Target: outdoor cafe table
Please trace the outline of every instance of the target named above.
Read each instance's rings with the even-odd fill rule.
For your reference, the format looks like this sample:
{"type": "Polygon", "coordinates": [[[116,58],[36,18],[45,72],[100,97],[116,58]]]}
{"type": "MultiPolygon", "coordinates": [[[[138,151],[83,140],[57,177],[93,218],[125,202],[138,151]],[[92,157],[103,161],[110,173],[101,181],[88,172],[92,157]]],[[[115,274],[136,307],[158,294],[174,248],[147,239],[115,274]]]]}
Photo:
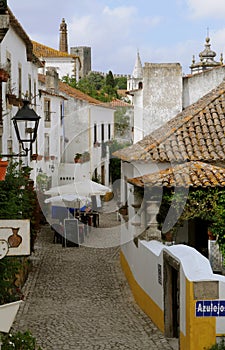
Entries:
{"type": "Polygon", "coordinates": [[[78,218],[79,216],[79,220],[85,224],[88,224],[89,226],[98,227],[99,225],[99,213],[94,211],[90,211],[86,212],[84,211],[80,211],[76,213],[75,216],[76,217],[78,218]]]}

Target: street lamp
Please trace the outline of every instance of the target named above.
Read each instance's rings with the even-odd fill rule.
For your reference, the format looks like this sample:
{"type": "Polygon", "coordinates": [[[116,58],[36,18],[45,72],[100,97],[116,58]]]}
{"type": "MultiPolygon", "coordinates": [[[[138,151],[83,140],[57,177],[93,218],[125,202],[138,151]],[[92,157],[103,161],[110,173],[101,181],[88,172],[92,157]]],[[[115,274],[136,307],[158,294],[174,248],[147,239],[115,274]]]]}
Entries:
{"type": "Polygon", "coordinates": [[[30,102],[27,100],[23,100],[23,106],[18,110],[16,114],[12,119],[14,126],[17,138],[19,142],[22,146],[23,151],[17,154],[1,154],[1,157],[8,157],[27,156],[29,151],[31,151],[32,147],[32,143],[34,143],[37,137],[37,131],[39,123],[40,117],[41,116],[38,116],[34,110],[29,107],[30,102]]]}

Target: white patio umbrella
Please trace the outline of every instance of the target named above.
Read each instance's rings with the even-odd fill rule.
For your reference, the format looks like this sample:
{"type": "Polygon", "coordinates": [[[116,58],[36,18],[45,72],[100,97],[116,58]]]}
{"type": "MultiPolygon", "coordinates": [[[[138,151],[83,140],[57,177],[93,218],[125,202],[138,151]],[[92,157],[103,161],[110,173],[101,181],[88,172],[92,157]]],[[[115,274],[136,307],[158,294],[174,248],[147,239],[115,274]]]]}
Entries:
{"type": "Polygon", "coordinates": [[[49,203],[56,204],[56,203],[64,201],[65,202],[74,202],[78,201],[83,202],[90,202],[91,200],[91,198],[85,196],[81,196],[76,194],[63,194],[61,195],[55,196],[45,199],[45,203],[49,203]]]}
{"type": "Polygon", "coordinates": [[[74,182],[69,184],[53,187],[45,192],[46,195],[52,195],[59,196],[69,194],[73,195],[86,196],[91,197],[89,196],[96,195],[104,195],[108,192],[111,192],[111,189],[108,187],[90,180],[84,180],[86,181],[82,181],[74,182]]]}
{"type": "Polygon", "coordinates": [[[53,206],[65,207],[74,208],[80,208],[84,206],[89,204],[91,202],[91,198],[85,196],[81,196],[76,194],[63,194],[61,195],[55,196],[45,199],[45,203],[47,204],[51,204],[53,206]]]}

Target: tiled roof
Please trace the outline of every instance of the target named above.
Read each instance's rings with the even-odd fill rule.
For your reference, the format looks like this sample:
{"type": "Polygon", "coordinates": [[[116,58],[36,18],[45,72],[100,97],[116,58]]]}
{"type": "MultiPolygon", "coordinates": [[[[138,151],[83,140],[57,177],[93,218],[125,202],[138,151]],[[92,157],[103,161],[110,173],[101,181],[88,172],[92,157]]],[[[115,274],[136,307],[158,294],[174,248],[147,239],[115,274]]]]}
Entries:
{"type": "Polygon", "coordinates": [[[60,91],[65,93],[70,96],[80,100],[86,101],[91,104],[98,105],[105,105],[105,104],[98,100],[94,98],[93,98],[77,89],[73,88],[67,84],[62,82],[59,82],[59,89],[60,91]]]}
{"type": "Polygon", "coordinates": [[[182,162],[188,160],[212,162],[225,161],[225,82],[223,81],[218,87],[200,99],[195,103],[184,110],[175,117],[161,127],[156,130],[142,140],[131,146],[115,152],[114,155],[125,161],[129,161],[141,160],[146,161],[148,160],[174,162],[182,162]]]}
{"type": "Polygon", "coordinates": [[[35,41],[32,41],[33,45],[33,49],[36,56],[40,58],[53,57],[64,57],[73,58],[77,57],[78,59],[78,56],[66,53],[49,47],[39,43],[35,41]]]}
{"type": "Polygon", "coordinates": [[[107,104],[111,107],[129,107],[133,108],[133,105],[130,104],[121,100],[117,99],[116,99],[112,101],[107,104]]]}
{"type": "Polygon", "coordinates": [[[118,95],[122,96],[123,97],[127,97],[127,90],[125,89],[118,89],[117,91],[118,95]]]}
{"type": "Polygon", "coordinates": [[[214,187],[218,186],[223,187],[225,186],[225,169],[205,163],[201,162],[188,162],[169,168],[165,170],[131,179],[128,179],[128,182],[140,187],[191,187],[214,187]]]}
{"type": "MultiPolygon", "coordinates": [[[[98,100],[93,98],[77,89],[74,88],[63,82],[59,81],[59,92],[64,93],[71,97],[75,98],[79,100],[85,101],[91,104],[98,105],[100,105],[104,107],[107,107],[107,105],[98,100]]],[[[45,75],[41,74],[38,74],[38,80],[43,83],[45,83],[45,75]]]]}

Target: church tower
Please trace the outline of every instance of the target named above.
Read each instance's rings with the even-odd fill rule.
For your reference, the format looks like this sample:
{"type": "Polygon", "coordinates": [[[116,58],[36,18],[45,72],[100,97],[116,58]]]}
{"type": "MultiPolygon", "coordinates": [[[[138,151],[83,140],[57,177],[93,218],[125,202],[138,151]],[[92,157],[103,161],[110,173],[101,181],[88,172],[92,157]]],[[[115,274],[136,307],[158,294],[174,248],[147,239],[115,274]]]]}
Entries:
{"type": "Polygon", "coordinates": [[[68,49],[67,34],[67,24],[65,23],[65,19],[63,18],[61,23],[60,26],[60,36],[59,51],[61,51],[67,53],[68,53],[68,49]]]}
{"type": "Polygon", "coordinates": [[[128,91],[133,90],[142,89],[143,87],[143,69],[140,57],[139,52],[137,52],[136,61],[134,67],[133,72],[130,78],[128,79],[127,84],[127,89],[128,91]]]}

